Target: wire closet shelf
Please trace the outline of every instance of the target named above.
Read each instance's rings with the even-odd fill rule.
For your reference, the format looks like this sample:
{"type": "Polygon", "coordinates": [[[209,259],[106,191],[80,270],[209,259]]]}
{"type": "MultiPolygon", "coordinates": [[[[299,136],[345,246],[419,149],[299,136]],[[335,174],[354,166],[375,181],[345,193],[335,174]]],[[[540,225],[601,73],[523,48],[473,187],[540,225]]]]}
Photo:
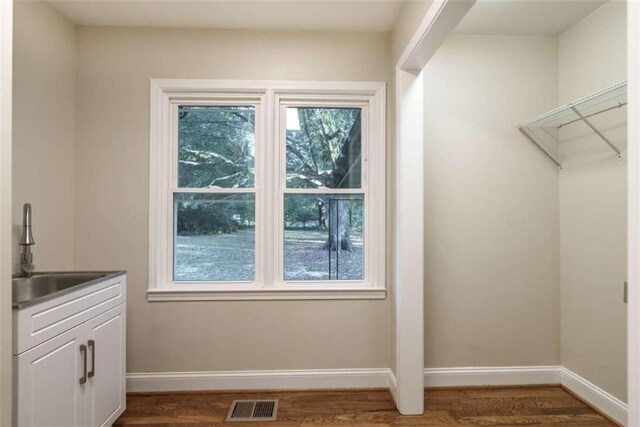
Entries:
{"type": "Polygon", "coordinates": [[[581,98],[538,116],[518,126],[520,132],[543,151],[553,162],[562,167],[559,149],[559,128],[578,122],[582,122],[590,128],[596,134],[621,158],[621,151],[615,144],[594,125],[590,118],[605,112],[621,108],[627,104],[627,82],[623,81],[581,98]],[[545,142],[551,140],[551,144],[545,142]]]}

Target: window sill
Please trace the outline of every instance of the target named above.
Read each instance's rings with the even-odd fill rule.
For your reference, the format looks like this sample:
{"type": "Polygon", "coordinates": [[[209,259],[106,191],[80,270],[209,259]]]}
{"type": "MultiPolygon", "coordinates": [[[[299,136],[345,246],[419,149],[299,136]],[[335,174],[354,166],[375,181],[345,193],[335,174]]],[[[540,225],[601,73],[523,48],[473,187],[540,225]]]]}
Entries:
{"type": "Polygon", "coordinates": [[[339,288],[304,288],[292,287],[283,288],[278,287],[274,288],[230,289],[205,290],[201,289],[155,289],[147,291],[147,301],[152,302],[175,301],[240,301],[263,300],[382,300],[386,298],[386,289],[382,288],[361,287],[339,288]]]}

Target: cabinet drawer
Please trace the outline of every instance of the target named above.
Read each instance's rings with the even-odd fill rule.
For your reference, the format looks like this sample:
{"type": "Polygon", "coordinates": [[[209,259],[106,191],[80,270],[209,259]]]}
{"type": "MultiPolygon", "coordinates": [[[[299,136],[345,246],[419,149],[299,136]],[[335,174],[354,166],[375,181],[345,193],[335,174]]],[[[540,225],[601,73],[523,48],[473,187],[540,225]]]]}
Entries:
{"type": "Polygon", "coordinates": [[[13,354],[19,354],[60,334],[104,312],[125,302],[126,294],[126,276],[124,274],[76,291],[22,310],[13,310],[14,324],[18,326],[13,336],[13,354]]]}

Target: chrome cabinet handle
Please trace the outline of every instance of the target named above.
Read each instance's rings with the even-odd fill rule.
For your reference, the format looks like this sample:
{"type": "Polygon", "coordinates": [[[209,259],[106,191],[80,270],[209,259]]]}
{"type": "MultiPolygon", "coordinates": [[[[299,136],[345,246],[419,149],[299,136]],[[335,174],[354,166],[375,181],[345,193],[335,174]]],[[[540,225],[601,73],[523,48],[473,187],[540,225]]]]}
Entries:
{"type": "Polygon", "coordinates": [[[87,347],[84,345],[80,345],[80,351],[83,355],[83,376],[79,379],[79,383],[82,384],[86,383],[87,379],[87,347]]]}
{"type": "Polygon", "coordinates": [[[87,375],[89,378],[94,377],[95,373],[95,341],[93,340],[88,340],[88,346],[90,350],[91,348],[91,371],[89,371],[87,375]]]}

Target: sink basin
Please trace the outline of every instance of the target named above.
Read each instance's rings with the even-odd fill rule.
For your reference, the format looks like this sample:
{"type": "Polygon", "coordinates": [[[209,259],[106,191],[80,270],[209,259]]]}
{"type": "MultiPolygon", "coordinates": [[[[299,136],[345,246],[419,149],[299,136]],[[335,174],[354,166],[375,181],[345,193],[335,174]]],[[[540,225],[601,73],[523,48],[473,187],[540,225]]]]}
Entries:
{"type": "Polygon", "coordinates": [[[124,272],[42,272],[40,273],[35,273],[30,277],[14,277],[12,280],[12,302],[14,308],[21,308],[56,297],[84,286],[97,283],[122,273],[124,272]]]}

